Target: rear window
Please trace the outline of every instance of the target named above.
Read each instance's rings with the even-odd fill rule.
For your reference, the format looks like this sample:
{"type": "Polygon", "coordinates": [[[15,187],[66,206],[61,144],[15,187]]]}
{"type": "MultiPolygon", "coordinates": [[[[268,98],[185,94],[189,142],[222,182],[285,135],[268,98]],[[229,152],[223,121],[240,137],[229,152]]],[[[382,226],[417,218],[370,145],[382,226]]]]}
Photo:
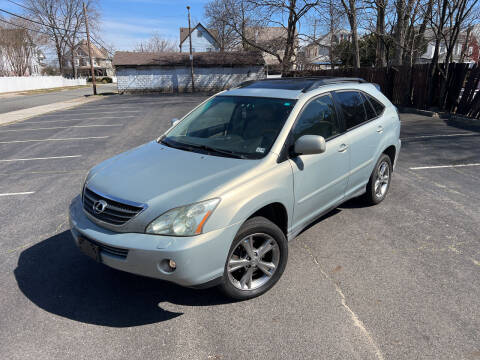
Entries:
{"type": "Polygon", "coordinates": [[[379,101],[373,97],[369,95],[366,95],[375,110],[376,114],[379,115],[384,111],[385,106],[379,101]]]}

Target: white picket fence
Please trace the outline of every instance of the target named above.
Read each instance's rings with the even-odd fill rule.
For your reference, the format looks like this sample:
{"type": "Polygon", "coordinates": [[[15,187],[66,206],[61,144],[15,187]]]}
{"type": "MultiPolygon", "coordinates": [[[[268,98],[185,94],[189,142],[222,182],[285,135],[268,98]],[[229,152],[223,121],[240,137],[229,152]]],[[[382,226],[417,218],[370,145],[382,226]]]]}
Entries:
{"type": "Polygon", "coordinates": [[[32,90],[71,86],[86,85],[86,79],[68,79],[61,76],[31,76],[29,77],[0,77],[0,93],[24,91],[27,90],[32,90]]]}

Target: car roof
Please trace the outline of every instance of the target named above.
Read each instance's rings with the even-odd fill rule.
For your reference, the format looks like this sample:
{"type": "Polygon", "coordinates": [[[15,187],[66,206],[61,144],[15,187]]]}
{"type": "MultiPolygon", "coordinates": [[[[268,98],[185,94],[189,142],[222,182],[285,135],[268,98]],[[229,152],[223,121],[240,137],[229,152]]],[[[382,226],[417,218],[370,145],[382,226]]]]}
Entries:
{"type": "Polygon", "coordinates": [[[222,93],[222,95],[231,96],[243,96],[266,97],[275,98],[298,99],[308,92],[330,85],[353,84],[359,84],[368,83],[364,80],[359,78],[331,77],[300,77],[296,78],[274,78],[248,81],[240,84],[238,87],[222,93]]]}

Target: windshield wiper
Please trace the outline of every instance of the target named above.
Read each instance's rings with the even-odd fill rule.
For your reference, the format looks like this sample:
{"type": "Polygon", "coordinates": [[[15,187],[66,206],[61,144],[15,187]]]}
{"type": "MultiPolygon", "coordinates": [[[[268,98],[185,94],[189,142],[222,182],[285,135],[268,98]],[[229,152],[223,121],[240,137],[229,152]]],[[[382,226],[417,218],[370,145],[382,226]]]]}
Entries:
{"type": "Polygon", "coordinates": [[[243,159],[247,158],[244,155],[236,153],[232,151],[214,148],[207,145],[187,144],[193,148],[195,148],[207,151],[207,152],[214,153],[234,158],[243,159]]]}
{"type": "Polygon", "coordinates": [[[196,149],[204,150],[208,153],[213,153],[234,158],[244,159],[248,158],[244,155],[240,154],[227,150],[224,150],[211,147],[206,145],[192,144],[188,144],[180,143],[176,142],[172,143],[168,141],[165,141],[165,139],[161,139],[159,142],[167,146],[187,151],[193,151],[196,149]]]}

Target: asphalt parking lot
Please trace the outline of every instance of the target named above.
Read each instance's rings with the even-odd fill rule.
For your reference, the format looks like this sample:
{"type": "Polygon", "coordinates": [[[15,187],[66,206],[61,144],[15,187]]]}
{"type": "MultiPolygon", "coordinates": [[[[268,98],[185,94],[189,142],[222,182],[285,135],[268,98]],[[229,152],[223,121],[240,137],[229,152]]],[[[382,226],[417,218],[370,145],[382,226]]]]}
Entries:
{"type": "Polygon", "coordinates": [[[79,193],[87,170],[102,160],[153,139],[167,128],[171,118],[182,116],[203,98],[198,96],[146,96],[116,95],[72,109],[36,117],[19,123],[0,127],[0,226],[0,346],[2,359],[132,359],[475,359],[480,359],[480,132],[448,125],[443,120],[410,114],[402,114],[403,147],[388,198],[380,206],[364,207],[357,201],[349,201],[311,226],[290,243],[289,262],[282,278],[273,289],[261,297],[246,302],[231,302],[215,290],[190,290],[164,282],[123,273],[96,263],[76,250],[69,232],[66,214],[70,200],[79,193]]]}

